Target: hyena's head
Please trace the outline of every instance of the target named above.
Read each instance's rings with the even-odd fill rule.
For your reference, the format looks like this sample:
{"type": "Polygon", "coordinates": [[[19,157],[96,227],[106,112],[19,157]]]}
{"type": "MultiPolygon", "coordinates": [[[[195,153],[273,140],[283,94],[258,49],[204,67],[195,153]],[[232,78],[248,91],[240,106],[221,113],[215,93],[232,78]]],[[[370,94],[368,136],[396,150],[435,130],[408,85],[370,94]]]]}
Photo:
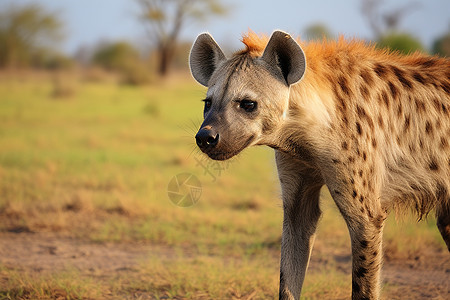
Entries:
{"type": "Polygon", "coordinates": [[[204,120],[196,136],[196,142],[200,149],[212,159],[223,160],[230,158],[240,152],[245,148],[252,145],[273,145],[278,131],[287,113],[289,101],[289,87],[301,79],[304,74],[306,65],[303,51],[294,39],[289,35],[280,31],[276,31],[272,35],[261,56],[252,55],[247,51],[240,52],[227,59],[220,48],[211,36],[206,33],[199,35],[192,48],[190,55],[190,66],[193,77],[201,84],[209,88],[204,103],[204,120]]]}

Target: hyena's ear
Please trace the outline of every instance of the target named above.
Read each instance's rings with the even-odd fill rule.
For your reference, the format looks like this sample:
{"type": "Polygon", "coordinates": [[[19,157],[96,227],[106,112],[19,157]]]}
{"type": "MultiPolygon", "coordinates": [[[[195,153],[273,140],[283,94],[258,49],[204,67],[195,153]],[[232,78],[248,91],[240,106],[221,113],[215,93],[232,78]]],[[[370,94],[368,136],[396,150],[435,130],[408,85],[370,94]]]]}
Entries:
{"type": "Polygon", "coordinates": [[[217,67],[221,61],[225,60],[226,58],[222,51],[209,33],[203,33],[198,36],[192,47],[190,54],[189,63],[191,72],[193,77],[202,85],[207,86],[210,78],[214,71],[217,67]]]}
{"type": "Polygon", "coordinates": [[[270,71],[279,77],[281,75],[287,84],[290,85],[299,81],[304,75],[306,67],[306,59],[303,51],[297,42],[287,33],[280,31],[275,31],[272,35],[262,55],[262,60],[268,63],[272,70],[270,71]]]}

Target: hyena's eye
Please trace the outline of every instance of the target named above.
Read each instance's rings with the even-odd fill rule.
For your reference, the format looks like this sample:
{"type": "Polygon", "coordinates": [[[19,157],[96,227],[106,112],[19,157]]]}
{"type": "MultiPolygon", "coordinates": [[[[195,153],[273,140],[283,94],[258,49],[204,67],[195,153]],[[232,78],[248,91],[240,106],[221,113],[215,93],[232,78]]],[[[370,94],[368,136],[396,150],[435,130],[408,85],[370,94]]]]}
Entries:
{"type": "Polygon", "coordinates": [[[204,110],[205,112],[209,110],[211,106],[212,102],[211,99],[207,98],[203,100],[204,104],[204,110]]]}
{"type": "Polygon", "coordinates": [[[239,101],[239,107],[243,109],[247,112],[251,112],[255,110],[257,107],[257,102],[252,100],[244,99],[239,101]]]}

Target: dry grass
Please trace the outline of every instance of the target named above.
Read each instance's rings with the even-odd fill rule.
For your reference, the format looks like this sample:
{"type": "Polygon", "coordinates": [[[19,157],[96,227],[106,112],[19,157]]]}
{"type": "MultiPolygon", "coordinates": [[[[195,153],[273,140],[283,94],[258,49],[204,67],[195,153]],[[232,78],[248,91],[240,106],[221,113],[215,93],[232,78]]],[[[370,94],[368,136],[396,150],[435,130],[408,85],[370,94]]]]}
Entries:
{"type": "MultiPolygon", "coordinates": [[[[57,87],[51,76],[41,74],[35,77],[29,74],[0,74],[0,117],[3,121],[0,130],[0,234],[8,232],[50,232],[90,242],[123,245],[136,243],[162,245],[172,253],[163,257],[149,255],[148,259],[127,274],[103,274],[97,277],[74,270],[43,274],[7,267],[1,268],[0,298],[125,298],[216,299],[220,298],[249,299],[265,299],[276,297],[278,285],[278,268],[282,215],[272,150],[264,148],[249,149],[229,163],[216,164],[204,160],[194,147],[193,136],[201,117],[203,89],[183,79],[177,78],[146,87],[120,86],[108,80],[85,81],[83,76],[68,77],[69,101],[53,101],[55,89],[66,90],[65,86],[57,87]],[[173,175],[187,171],[198,177],[202,185],[202,196],[195,206],[188,208],[175,207],[167,197],[167,185],[173,175]]],[[[305,282],[303,299],[348,298],[350,294],[350,273],[348,269],[350,248],[347,228],[325,189],[322,204],[324,212],[320,225],[310,271],[305,282]],[[345,257],[345,264],[336,263],[336,257],[345,257]]],[[[416,224],[409,219],[403,223],[389,220],[385,234],[388,259],[407,259],[432,247],[444,247],[433,221],[416,224]]],[[[60,85],[65,77],[58,77],[60,85]]]]}

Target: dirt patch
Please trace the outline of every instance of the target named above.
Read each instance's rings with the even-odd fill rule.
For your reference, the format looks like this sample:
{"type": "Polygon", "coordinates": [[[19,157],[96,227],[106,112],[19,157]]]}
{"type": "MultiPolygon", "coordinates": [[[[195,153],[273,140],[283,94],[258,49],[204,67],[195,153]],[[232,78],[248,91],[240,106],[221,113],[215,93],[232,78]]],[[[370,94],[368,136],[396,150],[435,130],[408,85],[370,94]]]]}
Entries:
{"type": "Polygon", "coordinates": [[[404,260],[396,259],[389,259],[384,263],[383,272],[384,282],[387,284],[386,289],[392,299],[405,299],[406,294],[408,299],[450,299],[450,255],[445,248],[441,250],[430,250],[426,253],[422,253],[411,259],[404,260]]]}
{"type": "Polygon", "coordinates": [[[134,268],[147,257],[154,252],[166,256],[173,252],[168,248],[161,246],[145,245],[136,243],[130,244],[103,243],[101,244],[89,242],[62,236],[52,233],[22,233],[18,234],[8,233],[4,233],[0,235],[0,261],[3,266],[8,268],[33,271],[37,272],[50,271],[59,271],[71,268],[75,268],[82,272],[94,272],[98,271],[107,272],[122,270],[131,270],[134,268]]]}
{"type": "MultiPolygon", "coordinates": [[[[150,256],[156,256],[170,259],[175,253],[174,249],[164,246],[135,243],[131,244],[105,243],[99,244],[63,236],[53,233],[36,233],[23,232],[19,233],[0,233],[0,263],[3,267],[20,271],[28,274],[63,271],[69,268],[76,268],[81,275],[106,278],[119,272],[123,274],[136,272],[140,270],[142,264],[150,256]]],[[[383,269],[384,286],[382,294],[383,299],[450,299],[450,256],[446,249],[434,249],[410,259],[386,258],[383,269]]],[[[314,249],[309,272],[319,272],[326,264],[332,264],[345,274],[351,274],[351,257],[347,249],[332,249],[324,247],[320,245],[314,249]]]]}

